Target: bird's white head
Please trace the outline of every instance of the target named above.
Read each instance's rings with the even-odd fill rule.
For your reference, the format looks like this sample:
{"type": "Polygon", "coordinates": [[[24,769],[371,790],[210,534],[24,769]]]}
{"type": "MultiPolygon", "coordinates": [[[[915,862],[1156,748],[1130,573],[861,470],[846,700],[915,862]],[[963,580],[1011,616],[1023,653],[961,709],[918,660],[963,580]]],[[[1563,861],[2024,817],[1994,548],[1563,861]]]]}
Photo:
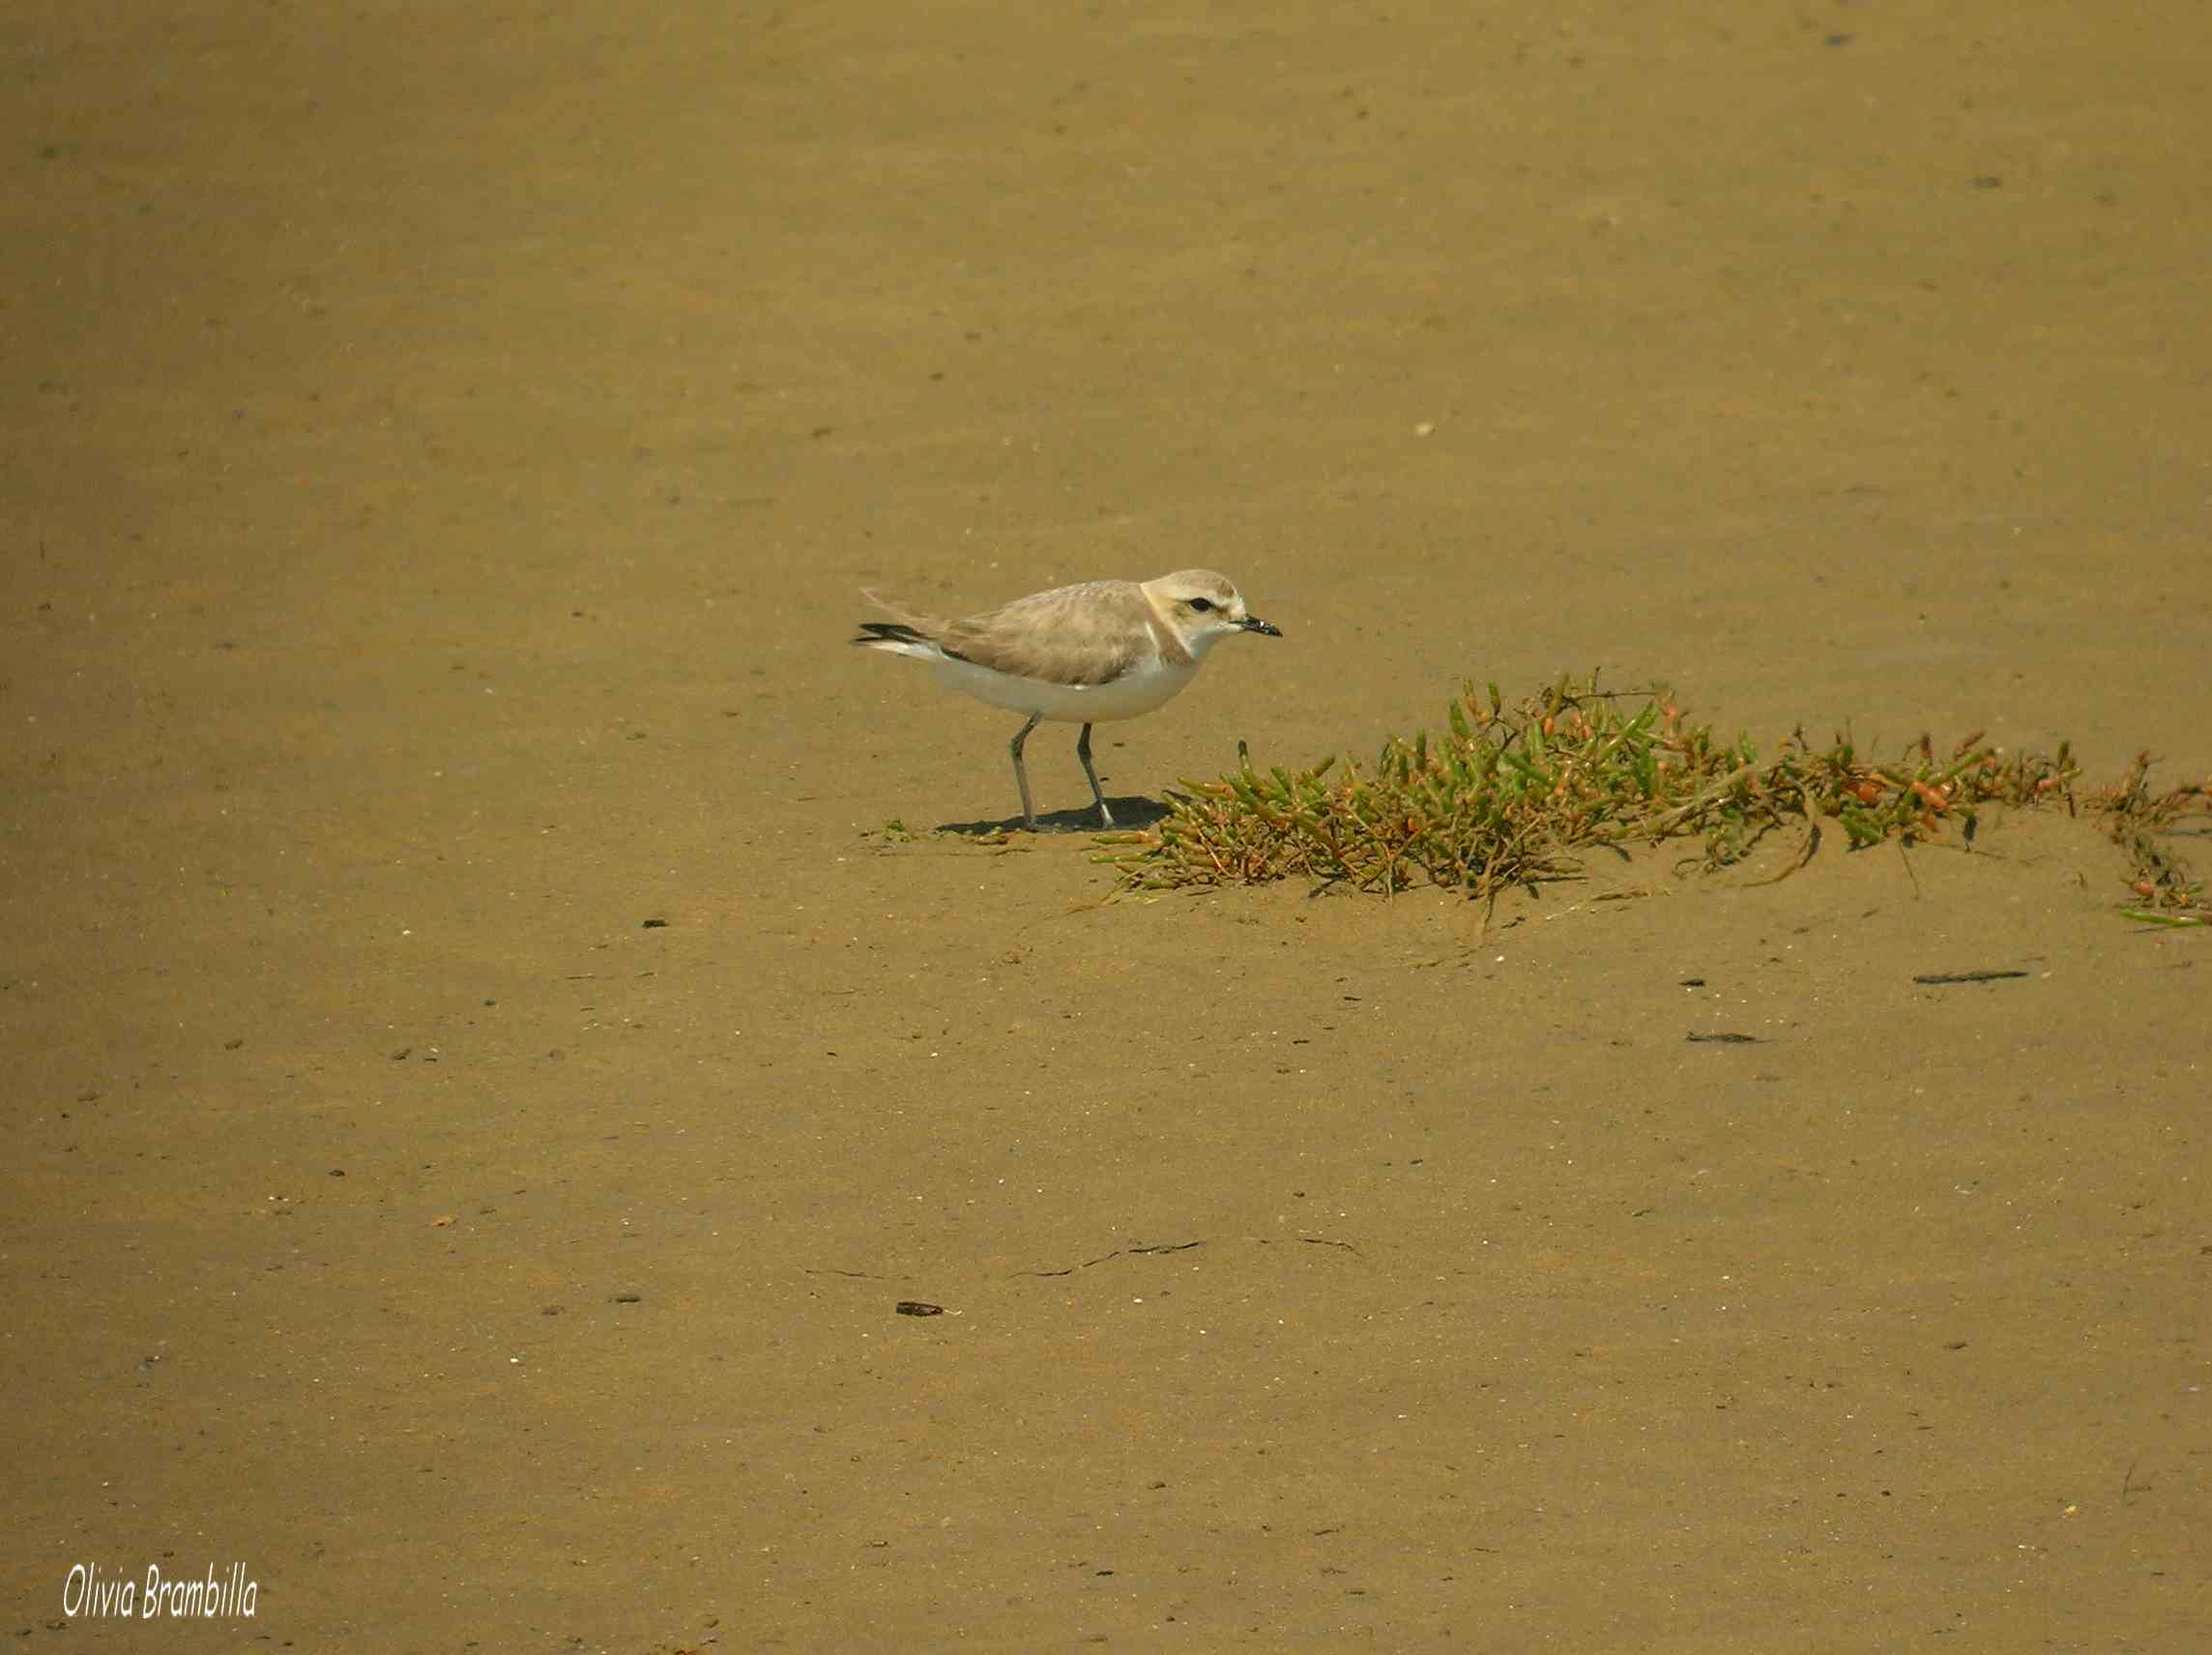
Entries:
{"type": "Polygon", "coordinates": [[[1144,595],[1195,659],[1202,658],[1215,641],[1239,631],[1281,637],[1278,627],[1251,615],[1235,584],[1222,574],[1209,570],[1189,568],[1142,583],[1144,595]]]}

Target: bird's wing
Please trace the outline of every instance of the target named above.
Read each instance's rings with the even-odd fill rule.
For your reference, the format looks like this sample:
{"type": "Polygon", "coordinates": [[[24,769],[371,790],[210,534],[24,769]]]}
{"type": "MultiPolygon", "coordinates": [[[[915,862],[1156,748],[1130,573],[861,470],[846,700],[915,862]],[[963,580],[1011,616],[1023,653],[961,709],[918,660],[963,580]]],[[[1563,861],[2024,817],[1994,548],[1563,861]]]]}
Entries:
{"type": "Polygon", "coordinates": [[[1021,598],[983,614],[937,625],[929,634],[944,652],[987,668],[1038,682],[1078,686],[1099,686],[1121,678],[1157,646],[1152,636],[1150,605],[1134,582],[1103,581],[1061,588],[1021,598]]]}

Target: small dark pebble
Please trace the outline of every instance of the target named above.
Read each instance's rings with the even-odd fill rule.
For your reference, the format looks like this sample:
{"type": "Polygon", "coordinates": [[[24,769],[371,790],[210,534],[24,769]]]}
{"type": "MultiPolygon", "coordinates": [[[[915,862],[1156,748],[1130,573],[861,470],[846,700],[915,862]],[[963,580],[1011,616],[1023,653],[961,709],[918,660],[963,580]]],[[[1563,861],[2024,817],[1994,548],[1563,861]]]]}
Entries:
{"type": "Polygon", "coordinates": [[[347,1176],[343,1169],[329,1169],[328,1176],[335,1178],[341,1178],[347,1176]]]}
{"type": "Polygon", "coordinates": [[[642,1294],[632,1292],[626,1292],[610,1295],[611,1302],[622,1304],[634,1304],[642,1301],[642,1294]]]}
{"type": "Polygon", "coordinates": [[[1692,1032],[1685,1037],[1691,1043],[1747,1044],[1762,1043],[1760,1038],[1737,1032],[1723,1032],[1698,1033],[1692,1032]]]}
{"type": "Polygon", "coordinates": [[[1680,980],[1680,986],[1687,988],[1703,987],[1706,985],[1706,979],[1700,977],[1688,977],[1680,980]]]}
{"type": "Polygon", "coordinates": [[[898,1315],[916,1317],[929,1317],[945,1314],[942,1306],[924,1301],[903,1300],[897,1302],[894,1308],[898,1315]]]}
{"type": "Polygon", "coordinates": [[[663,918],[650,918],[643,921],[641,927],[646,929],[666,928],[670,922],[663,918]]]}

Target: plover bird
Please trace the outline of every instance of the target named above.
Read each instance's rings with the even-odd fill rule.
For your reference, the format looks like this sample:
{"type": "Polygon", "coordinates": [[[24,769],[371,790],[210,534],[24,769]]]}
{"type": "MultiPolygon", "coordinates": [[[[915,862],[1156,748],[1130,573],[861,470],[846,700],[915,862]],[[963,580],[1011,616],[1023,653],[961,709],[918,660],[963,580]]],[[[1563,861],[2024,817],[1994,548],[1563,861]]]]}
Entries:
{"type": "Polygon", "coordinates": [[[966,619],[946,621],[907,611],[868,590],[862,595],[895,620],[860,623],[854,644],[930,661],[940,682],[994,706],[1028,715],[1009,744],[1027,828],[1038,829],[1022,753],[1027,736],[1042,720],[1082,723],[1076,749],[1105,827],[1114,824],[1091,758],[1091,724],[1137,716],[1162,706],[1191,682],[1207,653],[1221,638],[1243,631],[1279,638],[1279,628],[1251,615],[1233,582],[1213,571],[1193,568],[1147,581],[1095,581],[1037,593],[966,619]]]}

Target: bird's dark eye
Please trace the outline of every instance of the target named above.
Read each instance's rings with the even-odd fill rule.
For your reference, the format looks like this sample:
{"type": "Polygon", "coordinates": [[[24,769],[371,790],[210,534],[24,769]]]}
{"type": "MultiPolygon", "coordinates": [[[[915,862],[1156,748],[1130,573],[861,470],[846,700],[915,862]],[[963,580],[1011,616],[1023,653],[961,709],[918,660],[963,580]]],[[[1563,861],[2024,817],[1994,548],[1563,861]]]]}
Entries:
{"type": "Polygon", "coordinates": [[[1201,596],[1188,599],[1189,606],[1194,610],[1201,613],[1211,612],[1216,606],[1210,599],[1201,596]]]}

